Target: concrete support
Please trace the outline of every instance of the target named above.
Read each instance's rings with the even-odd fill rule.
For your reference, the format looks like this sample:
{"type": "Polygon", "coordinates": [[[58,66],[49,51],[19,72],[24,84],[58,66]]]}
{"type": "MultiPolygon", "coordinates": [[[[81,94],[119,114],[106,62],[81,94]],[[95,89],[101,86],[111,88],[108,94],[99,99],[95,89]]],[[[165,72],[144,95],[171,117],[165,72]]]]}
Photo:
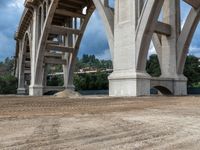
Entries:
{"type": "MultiPolygon", "coordinates": [[[[73,84],[73,75],[74,74],[70,73],[70,67],[73,67],[71,66],[70,66],[70,62],[73,56],[73,54],[65,53],[64,55],[64,59],[67,61],[65,65],[63,65],[64,79],[64,85],[65,89],[67,89],[74,90],[75,88],[73,84]]],[[[64,43],[66,47],[75,47],[74,42],[75,39],[72,34],[67,34],[69,35],[65,36],[65,40],[63,41],[66,43],[64,43]]],[[[65,26],[66,24],[66,27],[72,28],[73,26],[73,20],[72,18],[67,20],[65,26]]]]}
{"type": "Polygon", "coordinates": [[[130,0],[123,1],[121,0],[116,0],[115,3],[115,19],[114,40],[115,38],[114,44],[113,63],[114,71],[109,77],[109,89],[110,87],[109,95],[112,96],[137,96],[150,95],[150,77],[145,72],[138,72],[136,68],[136,61],[137,57],[136,42],[134,39],[136,39],[136,30],[137,26],[136,25],[137,19],[136,12],[137,8],[136,1],[130,0]]]}
{"type": "Polygon", "coordinates": [[[24,52],[23,54],[24,50],[24,49],[26,45],[24,44],[25,42],[24,43],[25,37],[22,43],[22,39],[19,43],[19,51],[20,51],[19,55],[20,53],[19,58],[20,58],[19,61],[19,65],[18,84],[17,94],[21,95],[25,95],[26,92],[25,87],[24,71],[25,64],[24,63],[24,56],[23,58],[24,52]]]}
{"type": "Polygon", "coordinates": [[[31,59],[31,83],[29,87],[29,95],[32,96],[37,96],[38,93],[40,96],[43,95],[43,91],[41,90],[44,88],[40,85],[36,85],[35,82],[35,76],[36,60],[36,56],[37,52],[38,42],[39,37],[38,36],[40,32],[39,29],[40,31],[39,25],[38,23],[40,18],[38,14],[39,14],[39,12],[37,8],[38,7],[34,7],[33,14],[32,32],[32,42],[31,46],[32,44],[31,59]]]}
{"type": "Polygon", "coordinates": [[[182,74],[180,75],[177,74],[177,55],[178,51],[177,47],[177,43],[180,33],[181,29],[180,16],[180,1],[178,0],[169,0],[164,2],[163,11],[163,22],[170,25],[171,27],[171,34],[170,36],[162,35],[161,40],[162,45],[162,49],[161,58],[158,60],[161,60],[162,76],[160,77],[164,78],[168,78],[167,79],[171,78],[171,80],[174,80],[174,87],[173,94],[176,95],[187,95],[187,80],[182,74]]]}
{"type": "Polygon", "coordinates": [[[150,95],[150,87],[156,87],[164,91],[170,92],[175,95],[187,95],[187,80],[183,74],[184,66],[189,46],[200,19],[200,2],[193,0],[183,0],[192,7],[181,32],[180,13],[180,0],[115,0],[115,9],[109,7],[109,0],[74,0],[73,2],[54,0],[48,0],[48,8],[43,0],[38,1],[34,0],[25,2],[26,8],[23,14],[18,32],[16,33],[17,47],[17,57],[18,61],[16,69],[16,75],[19,80],[18,91],[19,95],[25,93],[25,83],[24,74],[26,71],[24,65],[29,63],[29,59],[25,61],[23,56],[26,52],[22,46],[26,42],[22,40],[26,32],[31,32],[30,36],[31,56],[31,83],[29,89],[29,94],[33,96],[42,96],[45,89],[42,85],[45,85],[44,64],[59,64],[63,65],[64,77],[64,88],[69,89],[74,89],[73,81],[73,77],[77,56],[82,38],[89,20],[93,12],[96,8],[99,13],[105,27],[113,61],[114,72],[109,77],[110,96],[141,96],[150,95]],[[157,78],[150,77],[146,72],[146,63],[149,47],[152,39],[158,55],[162,73],[161,77],[157,78]],[[60,36],[59,43],[52,40],[60,36]],[[158,19],[161,13],[163,17],[161,21],[158,19]],[[49,57],[44,55],[48,53],[49,57]],[[43,7],[40,6],[43,2],[43,7]]]}

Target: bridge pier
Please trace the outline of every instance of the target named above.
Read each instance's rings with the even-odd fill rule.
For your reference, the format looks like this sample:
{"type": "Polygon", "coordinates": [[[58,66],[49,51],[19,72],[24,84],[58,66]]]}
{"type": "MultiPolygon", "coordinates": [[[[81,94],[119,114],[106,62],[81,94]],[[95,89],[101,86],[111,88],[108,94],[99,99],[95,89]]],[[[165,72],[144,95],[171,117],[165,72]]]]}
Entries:
{"type": "Polygon", "coordinates": [[[137,16],[138,8],[137,1],[129,0],[124,1],[118,0],[116,0],[115,5],[115,16],[114,41],[113,64],[114,71],[109,77],[109,95],[112,96],[139,96],[150,95],[150,81],[151,77],[146,73],[145,69],[143,70],[137,70],[137,66],[136,59],[137,61],[138,50],[136,44],[136,31],[138,19],[137,16]]]}
{"type": "Polygon", "coordinates": [[[29,95],[32,96],[42,96],[43,94],[43,86],[41,85],[35,85],[33,86],[29,86],[29,95]]]}
{"type": "MultiPolygon", "coordinates": [[[[178,75],[177,72],[177,56],[179,49],[177,49],[177,43],[181,30],[180,8],[180,1],[172,0],[166,0],[168,1],[164,1],[163,8],[163,13],[162,22],[168,25],[170,25],[170,31],[171,29],[170,35],[161,35],[160,41],[161,42],[157,41],[160,49],[156,51],[158,51],[160,55],[158,55],[160,63],[161,69],[162,74],[160,78],[157,79],[160,81],[165,81],[165,83],[167,83],[171,82],[170,84],[172,85],[169,90],[171,90],[173,95],[187,95],[187,81],[186,76],[185,78],[183,74],[178,75]]],[[[164,84],[163,87],[167,87],[169,88],[170,87],[164,84]]]]}
{"type": "Polygon", "coordinates": [[[124,71],[118,72],[116,71],[109,76],[109,95],[112,96],[146,96],[150,95],[150,81],[151,77],[148,74],[144,73],[136,73],[132,70],[127,71],[129,72],[124,71]]]}

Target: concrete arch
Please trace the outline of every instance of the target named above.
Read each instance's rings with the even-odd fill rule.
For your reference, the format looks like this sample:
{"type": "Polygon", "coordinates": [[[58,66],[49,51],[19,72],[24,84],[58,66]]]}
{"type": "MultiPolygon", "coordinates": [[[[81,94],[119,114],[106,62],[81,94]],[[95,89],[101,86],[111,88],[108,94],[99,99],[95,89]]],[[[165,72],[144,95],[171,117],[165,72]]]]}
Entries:
{"type": "Polygon", "coordinates": [[[114,12],[110,7],[109,9],[109,5],[108,0],[93,0],[95,6],[100,16],[103,21],[105,28],[108,40],[109,45],[111,52],[111,57],[113,58],[114,41],[114,12]]]}
{"type": "Polygon", "coordinates": [[[163,79],[161,78],[152,78],[150,85],[151,88],[154,88],[161,92],[163,95],[173,95],[174,93],[174,83],[171,79],[167,79],[167,81],[164,77],[163,79]]]}
{"type": "MultiPolygon", "coordinates": [[[[70,30],[80,30],[81,33],[77,35],[71,36],[71,44],[70,46],[73,48],[73,53],[68,54],[62,57],[66,59],[66,63],[64,65],[66,69],[64,70],[67,81],[65,84],[66,89],[67,88],[73,88],[73,74],[75,66],[76,59],[82,39],[85,30],[89,20],[95,9],[94,5],[91,0],[87,5],[86,10],[86,14],[76,15],[75,13],[68,13],[73,16],[71,22],[72,23],[71,27],[68,28],[74,28],[70,30]],[[77,19],[75,19],[80,17],[78,16],[82,16],[84,15],[84,19],[80,19],[80,29],[77,28],[77,19]]],[[[55,13],[64,15],[62,12],[64,11],[56,9],[58,4],[59,4],[59,1],[53,1],[50,6],[49,10],[47,14],[46,20],[44,23],[44,27],[41,34],[39,42],[38,47],[36,58],[36,66],[35,71],[34,84],[41,87],[40,83],[41,84],[43,79],[43,75],[42,75],[44,71],[42,66],[44,59],[44,50],[46,46],[46,44],[45,43],[48,37],[49,31],[49,26],[51,26],[51,22],[53,21],[53,17],[55,13]]],[[[113,24],[112,19],[114,19],[113,12],[111,12],[110,8],[108,8],[104,9],[104,5],[98,1],[94,2],[98,5],[96,5],[98,12],[99,10],[102,17],[103,15],[103,20],[106,20],[107,24],[106,22],[105,24],[110,27],[108,28],[107,29],[109,33],[109,41],[110,47],[113,47],[112,42],[113,44],[113,31],[114,25],[110,25],[112,22],[113,24]],[[109,10],[109,15],[108,13],[109,10]]],[[[63,38],[57,41],[62,41],[63,38]]],[[[59,30],[55,32],[59,33],[59,30]]],[[[33,91],[31,94],[34,95],[33,91]]],[[[73,33],[75,31],[72,31],[72,35],[73,33]]],[[[68,42],[67,46],[69,44],[69,40],[68,42]]]]}
{"type": "Polygon", "coordinates": [[[198,9],[194,8],[191,9],[189,14],[186,20],[180,35],[178,39],[177,50],[178,48],[178,53],[177,68],[177,72],[178,74],[182,74],[183,72],[188,51],[189,51],[189,47],[193,38],[194,34],[199,23],[200,17],[200,6],[198,9]]]}
{"type": "Polygon", "coordinates": [[[161,11],[162,6],[164,2],[163,0],[147,0],[149,1],[145,1],[143,10],[139,19],[136,31],[136,51],[137,49],[136,58],[136,69],[143,72],[145,69],[146,65],[146,61],[149,48],[152,37],[155,30],[156,25],[159,15],[161,11]]]}
{"type": "MultiPolygon", "coordinates": [[[[30,36],[28,32],[27,31],[24,35],[22,42],[22,48],[20,54],[21,52],[19,60],[19,67],[18,84],[18,88],[17,90],[18,94],[25,94],[27,92],[27,88],[28,88],[26,84],[25,85],[26,80],[24,75],[28,73],[28,71],[25,69],[30,66],[31,67],[30,65],[31,61],[31,49],[30,45],[31,41],[30,40],[30,36]],[[29,61],[25,58],[29,57],[29,61]]],[[[29,73],[32,73],[31,72],[29,69],[29,73]]]]}
{"type": "Polygon", "coordinates": [[[24,2],[29,11],[30,8],[32,15],[24,14],[32,17],[32,22],[26,22],[27,19],[22,20],[19,31],[21,36],[26,31],[27,24],[32,27],[31,41],[32,46],[31,63],[32,80],[30,88],[30,95],[43,95],[44,66],[47,64],[59,64],[63,65],[65,78],[65,88],[73,88],[73,75],[76,57],[78,53],[80,44],[88,22],[96,7],[103,21],[106,31],[113,61],[114,72],[109,77],[110,96],[134,96],[149,95],[150,84],[156,81],[160,82],[153,85],[163,91],[163,87],[170,89],[173,94],[178,95],[186,95],[186,80],[182,74],[182,70],[181,66],[185,60],[187,50],[199,20],[199,2],[196,1],[184,0],[194,7],[192,9],[184,27],[180,35],[180,0],[171,0],[167,1],[161,0],[115,0],[115,10],[109,7],[109,0],[69,0],[61,0],[32,0],[24,2]],[[149,76],[145,71],[148,51],[152,37],[159,59],[163,75],[155,79],[149,76]],[[157,21],[162,9],[163,17],[162,22],[157,21]],[[82,13],[85,7],[86,13],[82,13]],[[53,38],[57,38],[56,42],[53,38]],[[45,18],[46,11],[46,20],[45,18]]]}
{"type": "Polygon", "coordinates": [[[172,91],[165,87],[161,86],[154,86],[153,88],[157,89],[161,94],[166,95],[173,95],[172,91]]]}

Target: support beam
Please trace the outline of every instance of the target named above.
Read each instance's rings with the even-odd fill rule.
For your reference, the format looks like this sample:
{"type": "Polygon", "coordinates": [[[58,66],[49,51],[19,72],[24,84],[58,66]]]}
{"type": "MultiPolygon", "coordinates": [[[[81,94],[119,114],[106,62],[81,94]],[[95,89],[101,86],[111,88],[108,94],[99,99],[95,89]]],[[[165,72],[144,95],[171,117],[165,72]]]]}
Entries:
{"type": "Polygon", "coordinates": [[[71,47],[67,47],[59,45],[48,44],[46,48],[47,50],[60,51],[58,52],[72,53],[74,50],[75,49],[71,47]]]}
{"type": "Polygon", "coordinates": [[[65,35],[70,34],[80,34],[80,30],[76,29],[74,29],[66,27],[54,25],[51,25],[49,32],[51,34],[65,35]]]}
{"type": "Polygon", "coordinates": [[[61,59],[49,58],[44,58],[44,63],[47,64],[56,64],[61,65],[66,64],[66,60],[61,59]]]}
{"type": "Polygon", "coordinates": [[[55,53],[54,51],[54,53],[46,52],[45,55],[45,57],[49,57],[58,58],[62,58],[63,54],[59,53],[55,53]]]}
{"type": "Polygon", "coordinates": [[[163,35],[170,36],[171,34],[171,26],[168,24],[160,22],[157,22],[155,29],[155,33],[162,34],[163,35]]]}
{"type": "Polygon", "coordinates": [[[85,18],[85,15],[77,12],[68,11],[63,9],[56,9],[56,10],[55,14],[64,16],[68,17],[72,17],[85,18]]]}
{"type": "Polygon", "coordinates": [[[200,1],[198,0],[184,0],[184,1],[196,9],[200,7],[200,1]]]}

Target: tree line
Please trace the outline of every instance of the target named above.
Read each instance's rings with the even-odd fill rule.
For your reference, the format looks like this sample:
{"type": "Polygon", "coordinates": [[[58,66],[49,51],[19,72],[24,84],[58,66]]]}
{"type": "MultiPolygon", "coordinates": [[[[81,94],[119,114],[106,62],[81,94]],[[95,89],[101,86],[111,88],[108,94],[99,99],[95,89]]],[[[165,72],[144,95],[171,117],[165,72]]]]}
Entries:
{"type": "MultiPolygon", "coordinates": [[[[83,57],[81,58],[77,58],[76,66],[74,71],[79,73],[80,69],[86,68],[92,70],[97,70],[97,72],[91,73],[87,73],[75,74],[74,77],[74,84],[76,88],[76,90],[102,90],[108,89],[108,79],[107,79],[110,73],[108,72],[102,71],[108,69],[112,69],[112,61],[110,60],[101,60],[97,59],[94,55],[83,55],[83,57]]],[[[7,58],[2,62],[0,62],[0,94],[16,94],[17,84],[17,80],[14,76],[14,59],[12,58],[7,58]]],[[[200,63],[199,58],[196,57],[192,55],[191,55],[187,57],[185,65],[184,74],[188,79],[188,87],[200,87],[200,63]]],[[[151,55],[147,61],[147,64],[146,69],[149,74],[154,77],[158,77],[161,75],[161,71],[157,55],[151,55]]],[[[61,76],[55,76],[47,79],[47,85],[52,86],[59,86],[63,85],[63,77],[61,76]]],[[[62,66],[60,65],[55,65],[53,72],[49,67],[48,69],[48,73],[62,72],[62,66]]]]}

